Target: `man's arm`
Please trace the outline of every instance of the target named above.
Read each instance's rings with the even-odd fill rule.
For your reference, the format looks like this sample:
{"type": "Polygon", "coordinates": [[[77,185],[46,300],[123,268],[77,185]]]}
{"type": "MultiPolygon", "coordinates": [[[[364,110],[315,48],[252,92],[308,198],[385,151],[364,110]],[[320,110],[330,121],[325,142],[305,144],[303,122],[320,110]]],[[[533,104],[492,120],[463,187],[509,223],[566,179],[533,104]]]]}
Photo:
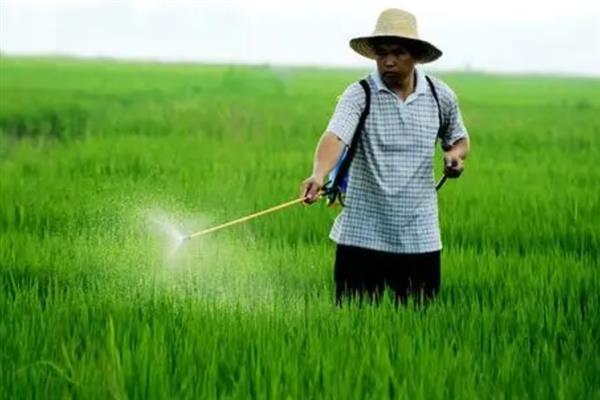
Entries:
{"type": "Polygon", "coordinates": [[[464,161],[470,151],[470,146],[469,135],[465,126],[458,103],[458,98],[452,89],[440,81],[441,85],[440,89],[441,97],[442,112],[444,113],[447,124],[443,133],[441,146],[444,151],[444,174],[450,178],[456,178],[460,176],[464,168],[464,161]]]}
{"type": "Polygon", "coordinates": [[[342,154],[345,145],[339,137],[330,131],[326,131],[322,136],[315,151],[312,175],[303,182],[301,186],[301,196],[306,198],[306,203],[312,203],[318,199],[317,195],[319,191],[323,186],[325,178],[336,165],[342,154]]]}
{"type": "Polygon", "coordinates": [[[306,198],[305,203],[310,204],[314,202],[318,199],[317,195],[319,191],[323,186],[325,178],[338,162],[343,152],[345,146],[350,146],[362,112],[365,106],[366,102],[365,92],[359,83],[355,82],[349,86],[340,97],[333,114],[324,133],[320,139],[315,152],[312,175],[301,184],[301,196],[306,198]]]}

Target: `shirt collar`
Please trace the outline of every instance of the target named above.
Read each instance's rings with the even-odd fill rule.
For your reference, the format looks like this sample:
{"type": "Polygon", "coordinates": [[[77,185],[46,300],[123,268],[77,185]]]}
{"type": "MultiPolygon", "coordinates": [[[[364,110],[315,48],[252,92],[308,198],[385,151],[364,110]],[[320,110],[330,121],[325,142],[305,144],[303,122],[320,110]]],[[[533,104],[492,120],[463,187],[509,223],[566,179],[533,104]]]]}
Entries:
{"type": "MultiPolygon", "coordinates": [[[[415,95],[419,95],[425,93],[427,84],[424,75],[419,69],[415,68],[416,76],[416,84],[414,92],[415,95]]],[[[379,72],[375,69],[370,75],[378,91],[385,91],[389,92],[393,94],[387,87],[382,80],[379,72]]]]}

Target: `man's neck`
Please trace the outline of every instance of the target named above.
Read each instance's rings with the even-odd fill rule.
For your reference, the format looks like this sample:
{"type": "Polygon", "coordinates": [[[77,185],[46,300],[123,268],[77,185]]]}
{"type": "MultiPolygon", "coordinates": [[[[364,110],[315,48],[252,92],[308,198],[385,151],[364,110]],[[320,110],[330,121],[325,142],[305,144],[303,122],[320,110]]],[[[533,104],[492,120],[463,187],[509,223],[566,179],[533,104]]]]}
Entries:
{"type": "Polygon", "coordinates": [[[411,73],[407,74],[404,78],[402,78],[398,81],[391,87],[388,84],[388,88],[395,93],[404,101],[411,94],[415,91],[416,83],[416,69],[413,69],[411,73]]]}

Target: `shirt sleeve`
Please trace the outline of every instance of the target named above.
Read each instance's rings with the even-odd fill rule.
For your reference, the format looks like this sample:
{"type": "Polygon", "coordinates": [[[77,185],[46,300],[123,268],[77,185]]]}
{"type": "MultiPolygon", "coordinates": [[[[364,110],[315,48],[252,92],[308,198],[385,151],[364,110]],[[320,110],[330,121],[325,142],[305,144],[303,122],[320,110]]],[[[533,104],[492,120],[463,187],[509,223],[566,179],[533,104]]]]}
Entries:
{"type": "Polygon", "coordinates": [[[334,133],[337,136],[348,146],[351,144],[355,131],[360,119],[361,114],[366,104],[366,95],[361,85],[357,81],[348,87],[339,98],[337,105],[327,127],[327,131],[334,133]]]}
{"type": "Polygon", "coordinates": [[[450,147],[460,139],[468,137],[468,133],[463,121],[456,94],[447,86],[443,101],[445,103],[443,108],[444,118],[446,122],[446,128],[442,133],[441,144],[442,148],[446,148],[450,147]]]}

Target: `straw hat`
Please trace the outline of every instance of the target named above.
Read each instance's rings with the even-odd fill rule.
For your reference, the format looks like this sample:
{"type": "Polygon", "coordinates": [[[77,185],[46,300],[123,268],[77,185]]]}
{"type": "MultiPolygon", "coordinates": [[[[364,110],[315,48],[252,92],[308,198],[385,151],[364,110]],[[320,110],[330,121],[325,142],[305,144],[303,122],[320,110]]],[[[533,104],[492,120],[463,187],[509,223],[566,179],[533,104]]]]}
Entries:
{"type": "Polygon", "coordinates": [[[437,60],[443,52],[430,43],[419,38],[417,30],[417,23],[414,15],[406,11],[398,9],[386,9],[380,14],[372,35],[354,38],[350,40],[350,47],[355,51],[361,55],[371,59],[376,59],[377,57],[373,49],[369,43],[369,39],[382,37],[399,38],[411,44],[417,52],[416,56],[419,62],[425,63],[437,60]]]}

